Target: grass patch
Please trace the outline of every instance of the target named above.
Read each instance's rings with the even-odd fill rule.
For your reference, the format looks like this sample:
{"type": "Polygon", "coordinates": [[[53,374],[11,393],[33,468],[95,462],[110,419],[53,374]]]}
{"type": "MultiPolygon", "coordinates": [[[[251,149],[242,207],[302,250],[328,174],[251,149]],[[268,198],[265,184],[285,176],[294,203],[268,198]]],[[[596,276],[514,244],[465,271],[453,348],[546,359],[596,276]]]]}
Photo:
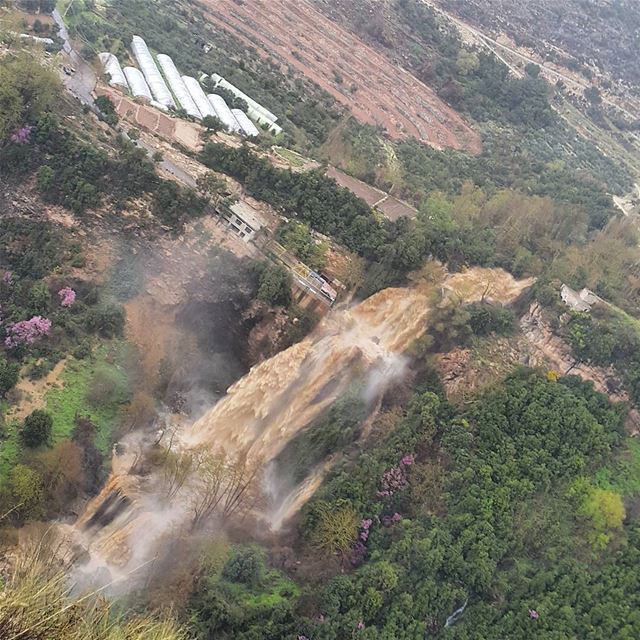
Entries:
{"type": "Polygon", "coordinates": [[[109,451],[112,441],[112,432],[115,425],[122,405],[128,401],[128,376],[121,364],[126,345],[117,342],[109,345],[101,345],[92,358],[81,360],[70,360],[61,377],[62,388],[53,389],[45,395],[46,410],[53,416],[53,437],[56,442],[70,437],[76,415],[80,414],[89,417],[97,426],[96,445],[105,455],[109,451]],[[101,393],[96,393],[95,385],[108,387],[101,393]]]}
{"type": "Polygon", "coordinates": [[[5,433],[5,438],[0,446],[0,482],[4,480],[10,471],[16,463],[18,455],[20,449],[18,441],[18,425],[15,423],[7,423],[5,433]]]}
{"type": "MultiPolygon", "coordinates": [[[[44,409],[53,416],[53,443],[70,438],[75,418],[79,414],[88,417],[98,426],[95,444],[103,454],[108,454],[112,444],[113,429],[117,424],[121,408],[130,399],[129,378],[123,364],[127,356],[128,344],[122,341],[116,341],[106,344],[101,344],[95,351],[93,357],[80,360],[69,358],[66,366],[60,377],[62,387],[49,390],[44,396],[45,404],[44,409]]],[[[20,458],[21,446],[19,436],[20,422],[9,422],[4,427],[4,438],[0,445],[0,483],[4,480],[10,471],[20,458]]],[[[0,416],[4,416],[7,406],[3,402],[0,406],[0,416]]]]}
{"type": "Polygon", "coordinates": [[[300,593],[299,589],[296,584],[277,571],[273,570],[268,572],[262,585],[254,591],[247,592],[245,586],[235,585],[238,589],[238,594],[242,601],[243,606],[247,608],[272,608],[280,604],[297,598],[300,593]]]}
{"type": "Polygon", "coordinates": [[[640,441],[635,438],[627,438],[625,448],[611,467],[607,467],[598,471],[595,478],[597,486],[604,489],[616,491],[621,494],[626,498],[635,496],[640,494],[640,441]]]}
{"type": "Polygon", "coordinates": [[[274,147],[274,152],[280,157],[294,167],[303,167],[305,163],[304,158],[297,153],[291,150],[285,148],[279,147],[274,147]]]}

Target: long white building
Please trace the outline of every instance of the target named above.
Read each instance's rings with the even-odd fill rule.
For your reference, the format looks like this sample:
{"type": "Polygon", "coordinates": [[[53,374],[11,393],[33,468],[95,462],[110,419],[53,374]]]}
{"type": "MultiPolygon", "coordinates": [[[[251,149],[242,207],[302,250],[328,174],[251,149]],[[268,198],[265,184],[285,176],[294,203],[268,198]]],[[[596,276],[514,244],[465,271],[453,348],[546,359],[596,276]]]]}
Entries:
{"type": "Polygon", "coordinates": [[[204,92],[198,80],[195,78],[188,76],[182,76],[182,79],[188,91],[200,112],[203,118],[207,116],[216,116],[215,110],[204,92]]]}
{"type": "Polygon", "coordinates": [[[135,98],[139,98],[151,103],[152,97],[151,92],[143,75],[136,67],[125,67],[123,71],[131,91],[131,93],[135,98]]]}
{"type": "Polygon", "coordinates": [[[175,102],[144,40],[138,36],[133,36],[132,43],[132,49],[137,62],[148,84],[154,99],[159,103],[168,108],[175,108],[175,102]]]}
{"type": "Polygon", "coordinates": [[[221,76],[217,74],[212,74],[211,78],[215,85],[222,87],[233,93],[236,97],[240,98],[246,102],[248,106],[248,115],[257,122],[268,126],[269,130],[276,134],[282,133],[282,128],[275,122],[279,119],[274,114],[251,98],[221,76]]]}
{"type": "Polygon", "coordinates": [[[238,109],[231,109],[232,114],[236,119],[241,128],[243,133],[248,137],[257,137],[260,133],[256,126],[242,110],[238,109]]]}
{"type": "Polygon", "coordinates": [[[127,91],[129,89],[127,81],[118,59],[114,54],[107,52],[99,53],[99,58],[103,66],[104,73],[109,75],[109,85],[119,87],[127,91]]]}
{"type": "Polygon", "coordinates": [[[202,115],[185,84],[172,58],[164,54],[158,54],[157,61],[168,84],[180,107],[184,109],[188,115],[200,119],[202,115]]]}
{"type": "Polygon", "coordinates": [[[242,133],[242,128],[223,98],[216,94],[208,94],[207,97],[214,109],[216,115],[226,129],[231,133],[242,133]]]}

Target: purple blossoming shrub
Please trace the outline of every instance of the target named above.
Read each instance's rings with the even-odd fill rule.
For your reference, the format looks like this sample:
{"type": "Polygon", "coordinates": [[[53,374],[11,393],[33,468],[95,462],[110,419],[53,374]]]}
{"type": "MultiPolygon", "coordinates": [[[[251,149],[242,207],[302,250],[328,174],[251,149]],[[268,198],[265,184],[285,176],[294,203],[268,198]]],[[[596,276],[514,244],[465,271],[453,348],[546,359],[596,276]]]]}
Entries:
{"type": "Polygon", "coordinates": [[[8,326],[6,330],[7,336],[5,340],[5,345],[9,348],[14,348],[23,345],[31,345],[41,337],[49,334],[52,324],[49,319],[39,316],[35,316],[30,319],[14,323],[8,326]]]}
{"type": "Polygon", "coordinates": [[[14,132],[10,137],[10,142],[16,144],[24,145],[30,143],[31,134],[33,127],[25,125],[14,132]]]}
{"type": "Polygon", "coordinates": [[[398,491],[403,489],[408,485],[407,468],[414,464],[415,458],[414,454],[407,454],[401,459],[399,465],[390,469],[383,474],[381,481],[381,489],[375,493],[380,498],[391,497],[398,491]]]}
{"type": "Polygon", "coordinates": [[[76,292],[69,287],[64,287],[57,293],[60,299],[60,303],[62,307],[69,307],[73,305],[76,299],[76,292]]]}

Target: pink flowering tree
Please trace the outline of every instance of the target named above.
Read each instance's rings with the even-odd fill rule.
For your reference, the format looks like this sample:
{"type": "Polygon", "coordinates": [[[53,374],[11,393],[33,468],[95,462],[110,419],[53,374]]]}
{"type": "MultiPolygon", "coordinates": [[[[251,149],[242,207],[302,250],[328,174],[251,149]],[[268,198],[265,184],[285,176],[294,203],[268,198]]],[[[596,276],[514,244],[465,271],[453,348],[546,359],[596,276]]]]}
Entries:
{"type": "Polygon", "coordinates": [[[60,303],[62,307],[69,307],[73,305],[76,299],[76,292],[72,288],[68,287],[63,287],[58,293],[60,303]]]}
{"type": "Polygon", "coordinates": [[[9,139],[11,143],[15,144],[24,145],[29,144],[31,140],[31,134],[33,127],[26,125],[17,130],[11,135],[9,139]]]}
{"type": "Polygon", "coordinates": [[[5,345],[9,348],[15,348],[24,345],[31,345],[43,336],[48,335],[51,329],[52,324],[49,319],[39,316],[35,316],[30,319],[10,324],[6,329],[5,345]]]}
{"type": "Polygon", "coordinates": [[[381,488],[375,494],[380,498],[390,497],[407,486],[408,482],[408,468],[414,464],[415,458],[414,454],[408,454],[402,457],[402,458],[397,466],[390,469],[384,473],[381,479],[381,488]]]}

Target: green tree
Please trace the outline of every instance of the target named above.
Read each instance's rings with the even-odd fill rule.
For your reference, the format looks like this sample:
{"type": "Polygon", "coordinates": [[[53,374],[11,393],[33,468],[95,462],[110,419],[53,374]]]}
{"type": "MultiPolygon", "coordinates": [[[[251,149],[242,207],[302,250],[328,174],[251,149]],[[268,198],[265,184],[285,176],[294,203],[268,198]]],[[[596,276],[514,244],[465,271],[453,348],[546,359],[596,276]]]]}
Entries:
{"type": "Polygon", "coordinates": [[[99,109],[102,119],[111,126],[115,127],[118,123],[119,119],[114,103],[108,96],[98,96],[94,102],[95,106],[99,109]]]}
{"type": "Polygon", "coordinates": [[[359,520],[356,513],[352,507],[345,503],[332,503],[324,501],[319,501],[314,505],[312,518],[313,524],[309,536],[312,546],[318,550],[333,554],[338,553],[344,555],[355,543],[357,536],[359,520]]]}
{"type": "Polygon", "coordinates": [[[269,304],[279,306],[288,306],[291,302],[291,277],[288,271],[284,267],[277,265],[268,265],[262,267],[259,277],[257,296],[258,299],[269,304]]]}
{"type": "Polygon", "coordinates": [[[222,571],[222,576],[229,581],[242,583],[253,588],[259,587],[264,579],[265,573],[265,554],[258,546],[249,546],[247,547],[238,547],[233,550],[231,556],[225,564],[222,571]]]}
{"type": "Polygon", "coordinates": [[[222,123],[218,117],[210,115],[206,115],[202,120],[203,125],[209,133],[216,133],[224,128],[222,123]]]}
{"type": "Polygon", "coordinates": [[[219,178],[214,172],[209,171],[198,176],[196,180],[196,187],[199,194],[207,199],[216,207],[220,201],[221,197],[227,190],[227,183],[223,178],[219,178]]]}
{"type": "Polygon", "coordinates": [[[43,410],[35,410],[25,418],[21,432],[21,439],[24,445],[30,448],[36,448],[48,444],[51,440],[53,421],[51,415],[43,410]]]}
{"type": "Polygon", "coordinates": [[[31,56],[24,54],[0,58],[0,141],[5,139],[16,129],[22,125],[29,123],[33,124],[37,118],[52,108],[59,98],[60,94],[60,82],[55,74],[50,70],[43,67],[31,56]]]}
{"type": "Polygon", "coordinates": [[[15,386],[19,378],[19,365],[14,363],[8,362],[4,357],[0,356],[0,397],[2,397],[11,389],[15,386]]]}
{"type": "Polygon", "coordinates": [[[276,237],[281,244],[312,269],[319,270],[324,266],[325,262],[326,246],[322,243],[316,242],[307,224],[292,221],[282,225],[277,231],[276,237]]]}

